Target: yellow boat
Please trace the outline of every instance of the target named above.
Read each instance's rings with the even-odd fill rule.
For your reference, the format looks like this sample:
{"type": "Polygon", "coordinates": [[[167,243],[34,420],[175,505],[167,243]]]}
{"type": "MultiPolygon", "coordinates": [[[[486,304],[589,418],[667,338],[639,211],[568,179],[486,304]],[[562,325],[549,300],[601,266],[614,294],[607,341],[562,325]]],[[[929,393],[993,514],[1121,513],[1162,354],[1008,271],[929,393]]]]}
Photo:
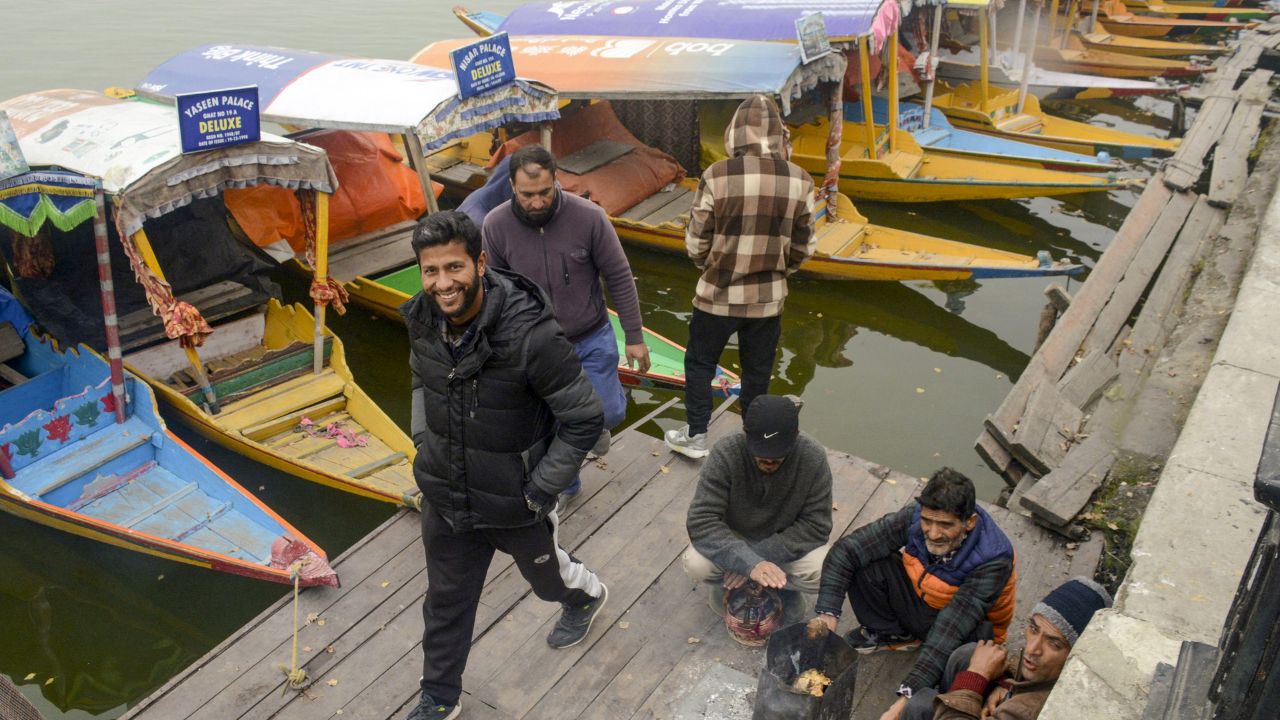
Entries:
{"type": "Polygon", "coordinates": [[[1187,2],[1167,3],[1157,0],[1127,0],[1126,4],[1150,14],[1175,17],[1202,18],[1221,21],[1232,20],[1267,20],[1274,12],[1262,8],[1223,7],[1187,2]]]}
{"type": "Polygon", "coordinates": [[[1124,36],[1152,38],[1175,37],[1199,33],[1203,34],[1250,29],[1257,26],[1258,22],[1224,21],[1139,15],[1130,11],[1122,0],[1099,0],[1098,22],[1109,32],[1124,36]]]}
{"type": "Polygon", "coordinates": [[[1209,66],[1199,65],[1186,61],[1088,48],[1078,35],[1072,32],[1062,47],[1037,47],[1034,60],[1045,69],[1067,72],[1075,72],[1121,78],[1152,78],[1156,77],[1175,78],[1195,77],[1213,70],[1209,66]]]}
{"type": "Polygon", "coordinates": [[[1139,56],[1168,58],[1195,55],[1214,55],[1223,54],[1229,51],[1228,46],[1169,41],[1119,35],[1108,32],[1100,25],[1095,25],[1092,32],[1083,33],[1078,36],[1085,47],[1092,51],[1106,51],[1139,56]]]}
{"type": "Polygon", "coordinates": [[[984,99],[980,84],[966,83],[953,87],[944,87],[945,91],[935,96],[935,104],[941,108],[954,125],[978,132],[1030,142],[1069,151],[1094,154],[1105,151],[1112,157],[1130,159],[1171,155],[1180,144],[1180,140],[1155,138],[1052,116],[1042,111],[1038,99],[1033,95],[1025,96],[1022,111],[1018,112],[1019,91],[990,85],[984,99]]]}
{"type": "MultiPolygon", "coordinates": [[[[33,164],[60,166],[103,179],[106,192],[114,196],[115,220],[123,246],[150,305],[120,316],[125,366],[143,379],[196,431],[237,452],[300,477],[376,499],[416,506],[420,497],[410,470],[414,449],[410,439],[359,388],[346,365],[342,344],[324,325],[324,312],[335,291],[327,273],[327,198],[337,184],[326,156],[318,149],[264,133],[260,141],[184,155],[172,110],[155,104],[123,101],[87,91],[54,90],[22,96],[0,103],[0,109],[8,110],[24,152],[33,164]],[[300,306],[284,307],[224,265],[236,243],[222,221],[226,212],[221,195],[227,188],[268,183],[297,191],[300,201],[314,208],[315,316],[300,306]],[[172,279],[186,291],[175,294],[158,257],[173,267],[189,257],[214,258],[176,271],[172,279]],[[163,241],[153,245],[148,230],[163,241]]],[[[40,314],[58,311],[36,302],[33,312],[45,327],[51,325],[40,314]]],[[[72,305],[82,299],[63,293],[72,305]]]]}

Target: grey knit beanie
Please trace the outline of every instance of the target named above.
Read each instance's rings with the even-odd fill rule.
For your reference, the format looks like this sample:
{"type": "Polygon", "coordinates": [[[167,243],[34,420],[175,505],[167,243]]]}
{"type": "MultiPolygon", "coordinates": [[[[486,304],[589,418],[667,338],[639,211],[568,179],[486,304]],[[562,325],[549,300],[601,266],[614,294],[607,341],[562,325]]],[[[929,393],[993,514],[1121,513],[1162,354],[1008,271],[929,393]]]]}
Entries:
{"type": "Polygon", "coordinates": [[[1033,608],[1032,615],[1039,614],[1055,626],[1064,636],[1070,645],[1074,645],[1096,611],[1111,605],[1112,599],[1108,592],[1100,585],[1091,579],[1079,576],[1068,581],[1051,592],[1033,608]]]}

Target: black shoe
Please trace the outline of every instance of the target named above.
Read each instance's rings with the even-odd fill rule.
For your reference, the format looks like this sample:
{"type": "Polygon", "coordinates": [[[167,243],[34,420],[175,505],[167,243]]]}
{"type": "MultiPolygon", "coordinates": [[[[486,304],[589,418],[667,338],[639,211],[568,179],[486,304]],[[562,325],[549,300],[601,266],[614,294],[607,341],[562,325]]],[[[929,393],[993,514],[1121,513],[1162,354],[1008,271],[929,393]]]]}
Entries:
{"type": "Polygon", "coordinates": [[[883,635],[859,625],[844,637],[851,647],[860,654],[870,654],[883,651],[906,651],[916,649],[922,644],[921,640],[909,636],[883,635]]]}
{"type": "Polygon", "coordinates": [[[554,649],[563,649],[578,644],[587,636],[593,622],[605,605],[608,597],[607,587],[601,582],[601,595],[585,604],[577,606],[564,605],[563,610],[557,622],[547,637],[548,644],[554,649]]]}
{"type": "Polygon", "coordinates": [[[418,705],[407,715],[406,720],[452,720],[458,717],[461,711],[461,705],[460,700],[453,705],[444,705],[437,702],[428,694],[423,691],[418,705]]]}

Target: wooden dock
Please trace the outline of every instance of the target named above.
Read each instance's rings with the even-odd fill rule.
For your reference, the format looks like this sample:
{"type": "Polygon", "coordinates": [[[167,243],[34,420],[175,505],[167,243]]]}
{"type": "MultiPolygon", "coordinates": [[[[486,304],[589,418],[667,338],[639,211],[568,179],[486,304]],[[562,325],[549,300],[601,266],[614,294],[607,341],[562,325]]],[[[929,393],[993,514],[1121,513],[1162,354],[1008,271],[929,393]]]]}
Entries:
{"type": "MultiPolygon", "coordinates": [[[[583,468],[583,491],[564,512],[560,542],[606,580],[611,598],[586,642],[567,650],[551,650],[544,641],[560,606],[537,600],[505,554],[494,558],[482,596],[471,655],[464,680],[463,717],[475,719],[560,718],[702,717],[709,702],[719,717],[747,717],[763,653],[732,642],[705,602],[705,588],[696,587],[683,573],[680,556],[686,546],[685,515],[696,484],[697,464],[668,452],[659,440],[631,429],[617,435],[610,455],[583,468]]],[[[422,601],[427,581],[418,514],[403,510],[333,562],[343,587],[307,589],[299,597],[298,662],[312,683],[299,693],[285,688],[294,619],[292,596],[286,596],[123,716],[127,720],[157,720],[250,718],[372,720],[403,717],[416,700],[421,666],[422,601]]],[[[996,508],[992,512],[1014,541],[1019,561],[1018,622],[1051,587],[1076,574],[1091,575],[1100,554],[1100,541],[1069,546],[1026,519],[996,508]]],[[[842,535],[911,501],[921,481],[844,453],[829,452],[835,482],[833,504],[835,535],[842,535]]],[[[867,657],[860,667],[857,717],[877,718],[914,659],[914,652],[867,657]]],[[[710,429],[712,440],[740,428],[739,415],[719,409],[710,429]]],[[[854,623],[848,612],[841,629],[854,623]]]]}

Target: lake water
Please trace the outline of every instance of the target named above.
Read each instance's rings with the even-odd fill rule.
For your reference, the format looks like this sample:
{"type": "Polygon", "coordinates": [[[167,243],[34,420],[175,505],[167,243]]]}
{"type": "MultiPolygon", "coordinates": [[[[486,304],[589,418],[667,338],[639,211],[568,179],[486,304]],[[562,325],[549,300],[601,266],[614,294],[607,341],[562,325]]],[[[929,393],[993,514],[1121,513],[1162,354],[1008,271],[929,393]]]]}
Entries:
{"type": "MultiPolygon", "coordinates": [[[[984,467],[972,448],[984,417],[999,404],[1031,354],[1045,280],[950,283],[858,283],[796,278],[787,302],[775,392],[797,393],[806,400],[801,425],[825,444],[923,477],[944,464],[971,474],[986,499],[996,497],[1003,483],[984,467]]],[[[49,718],[114,717],[207,651],[283,594],[282,587],[197,569],[119,550],[0,514],[0,667],[49,718]]],[[[6,38],[0,45],[0,97],[57,87],[93,89],[133,85],[155,64],[193,45],[214,42],[263,44],[404,59],[432,40],[468,35],[443,0],[299,3],[274,0],[195,2],[63,0],[35,3],[0,0],[6,38]]],[[[1092,266],[1136,198],[1135,191],[1054,200],[905,206],[857,203],[873,222],[1033,255],[1041,249],[1092,266]]],[[[392,508],[287,476],[214,447],[170,419],[179,434],[336,556],[392,513],[392,508]]],[[[409,414],[404,328],[356,309],[331,323],[343,339],[357,381],[402,424],[409,414]]],[[[647,325],[682,343],[686,337],[695,270],[686,258],[628,248],[647,325]]],[[[1060,114],[1164,136],[1170,107],[1160,101],[1099,101],[1052,106],[1060,114]]],[[[665,392],[636,392],[629,412],[633,420],[672,396],[665,392]]],[[[650,434],[681,423],[681,411],[645,427],[650,434]]],[[[281,276],[292,299],[303,300],[303,285],[281,276]]],[[[508,11],[516,0],[492,0],[483,9],[508,11]]]]}

